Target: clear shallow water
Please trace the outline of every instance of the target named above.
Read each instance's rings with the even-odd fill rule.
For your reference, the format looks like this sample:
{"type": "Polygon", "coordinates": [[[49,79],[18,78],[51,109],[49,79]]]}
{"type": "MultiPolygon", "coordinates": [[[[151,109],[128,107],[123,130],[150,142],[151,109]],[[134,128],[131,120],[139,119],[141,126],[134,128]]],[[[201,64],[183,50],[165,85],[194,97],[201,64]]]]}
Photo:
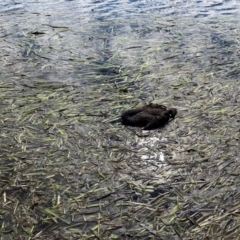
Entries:
{"type": "MultiPolygon", "coordinates": [[[[178,194],[173,198],[166,195],[165,201],[179,209],[175,215],[183,222],[181,206],[185,206],[186,200],[193,206],[206,205],[206,199],[210,203],[209,222],[200,215],[200,222],[196,221],[203,230],[200,239],[212,232],[212,216],[220,216],[224,211],[235,212],[238,201],[233,204],[233,198],[221,198],[223,202],[219,206],[219,196],[225,196],[226,190],[229,196],[238,196],[236,175],[238,175],[237,161],[238,153],[237,144],[238,114],[240,62],[239,1],[210,2],[206,1],[160,1],[59,1],[25,1],[4,1],[0,8],[0,53],[0,80],[2,107],[2,145],[7,157],[3,160],[11,167],[4,175],[12,177],[10,189],[17,182],[28,199],[35,189],[48,193],[46,198],[47,206],[54,206],[53,211],[58,211],[65,216],[73,216],[74,223],[69,230],[70,234],[82,232],[82,228],[74,224],[82,221],[82,209],[78,205],[71,206],[71,196],[87,192],[86,204],[92,204],[91,199],[95,199],[97,189],[102,192],[102,187],[108,186],[124,196],[132,180],[145,186],[148,179],[151,188],[166,181],[176,183],[184,197],[179,198],[178,194]],[[135,106],[137,102],[147,102],[156,100],[169,106],[175,106],[179,111],[177,117],[163,129],[152,131],[147,135],[138,135],[116,123],[122,110],[135,106]],[[62,204],[54,205],[57,195],[62,204]],[[231,206],[226,210],[226,201],[231,206]],[[28,185],[31,193],[24,189],[28,185]],[[209,200],[205,196],[211,196],[209,200]]],[[[39,224],[34,231],[46,240],[45,232],[49,230],[49,236],[58,238],[64,227],[61,221],[52,227],[52,215],[44,213],[47,225],[43,225],[42,214],[38,216],[37,210],[35,216],[39,224]]],[[[15,226],[25,226],[25,220],[18,206],[27,204],[25,208],[32,212],[28,201],[24,203],[18,191],[14,188],[14,194],[20,198],[19,204],[9,198],[6,206],[11,215],[17,215],[10,219],[19,219],[15,226]]],[[[153,226],[151,219],[148,225],[149,213],[140,211],[131,234],[139,233],[140,226],[153,226]]],[[[114,225],[129,217],[129,211],[125,212],[117,201],[115,205],[110,205],[114,214],[118,212],[119,218],[110,222],[114,225]]],[[[18,231],[12,231],[12,223],[2,224],[4,232],[6,226],[11,226],[10,231],[17,235],[18,231]]],[[[189,231],[196,233],[196,225],[191,222],[189,231]]],[[[156,219],[156,229],[162,229],[161,222],[156,219]]],[[[123,222],[123,232],[128,231],[129,225],[123,222]]],[[[98,225],[100,215],[109,216],[101,211],[96,220],[98,225]]],[[[108,199],[115,204],[115,194],[108,199]]],[[[233,231],[230,227],[228,232],[230,237],[233,231]]],[[[165,232],[169,236],[170,225],[165,232]]],[[[224,217],[220,226],[225,226],[224,217]]],[[[3,177],[4,189],[7,183],[3,177]]],[[[153,208],[159,208],[157,201],[153,208]]],[[[92,222],[83,231],[92,226],[92,222]]],[[[172,222],[171,209],[169,218],[172,222]]],[[[197,237],[185,236],[189,239],[197,237]]],[[[236,225],[240,222],[235,218],[236,225]]],[[[229,215],[225,213],[226,221],[229,215]]],[[[106,232],[105,226],[101,231],[106,232]]]]}
{"type": "Polygon", "coordinates": [[[53,81],[74,82],[82,84],[98,81],[103,77],[116,76],[119,71],[124,72],[124,76],[120,76],[120,80],[127,77],[138,79],[146,76],[155,79],[161,77],[168,79],[177,74],[192,73],[196,71],[214,71],[239,59],[239,21],[240,1],[125,1],[45,1],[27,1],[5,1],[0,6],[0,19],[2,23],[0,37],[0,46],[3,57],[1,63],[2,78],[24,79],[28,80],[37,77],[53,81]]]}

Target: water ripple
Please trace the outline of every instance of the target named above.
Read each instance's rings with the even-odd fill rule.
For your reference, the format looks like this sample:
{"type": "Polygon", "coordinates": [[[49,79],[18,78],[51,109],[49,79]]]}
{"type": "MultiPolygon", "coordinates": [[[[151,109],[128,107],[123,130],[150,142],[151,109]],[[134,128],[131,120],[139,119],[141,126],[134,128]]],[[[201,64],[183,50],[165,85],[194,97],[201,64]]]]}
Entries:
{"type": "Polygon", "coordinates": [[[174,1],[166,0],[161,2],[149,0],[144,1],[128,0],[108,0],[104,1],[98,0],[94,1],[88,0],[83,1],[53,0],[42,0],[41,3],[37,1],[19,0],[18,2],[9,0],[4,3],[5,4],[0,5],[1,9],[0,11],[12,11],[25,7],[29,12],[55,14],[64,10],[64,14],[76,18],[77,15],[86,20],[94,21],[100,17],[103,20],[111,20],[119,18],[126,19],[130,19],[135,16],[142,16],[149,17],[153,14],[160,14],[163,16],[171,16],[182,17],[187,16],[198,17],[214,17],[218,15],[223,15],[227,14],[232,15],[238,15],[240,8],[240,1],[230,1],[226,0],[218,1],[210,1],[206,0],[198,1],[174,1]]]}

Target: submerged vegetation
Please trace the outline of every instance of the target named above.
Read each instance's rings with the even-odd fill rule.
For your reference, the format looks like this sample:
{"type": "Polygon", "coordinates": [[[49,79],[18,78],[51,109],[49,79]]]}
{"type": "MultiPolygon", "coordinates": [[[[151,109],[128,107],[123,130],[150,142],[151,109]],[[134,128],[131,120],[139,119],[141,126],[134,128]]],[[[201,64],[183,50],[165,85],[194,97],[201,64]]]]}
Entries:
{"type": "Polygon", "coordinates": [[[0,167],[0,221],[1,225],[0,239],[196,239],[240,239],[240,209],[239,108],[239,69],[240,63],[237,52],[240,31],[231,27],[232,23],[219,19],[208,24],[200,22],[190,23],[185,20],[162,20],[156,19],[148,27],[138,24],[130,34],[124,27],[125,22],[114,26],[107,21],[87,27],[93,32],[91,38],[79,28],[57,27],[53,25],[36,25],[39,29],[12,36],[7,33],[2,37],[9,43],[2,43],[5,56],[1,66],[0,98],[1,102],[0,139],[1,154],[0,167]],[[173,121],[163,128],[144,133],[139,129],[121,126],[120,115],[123,110],[135,107],[140,103],[153,102],[178,108],[178,113],[173,121]],[[81,41],[75,42],[76,32],[82,32],[81,41]]]}

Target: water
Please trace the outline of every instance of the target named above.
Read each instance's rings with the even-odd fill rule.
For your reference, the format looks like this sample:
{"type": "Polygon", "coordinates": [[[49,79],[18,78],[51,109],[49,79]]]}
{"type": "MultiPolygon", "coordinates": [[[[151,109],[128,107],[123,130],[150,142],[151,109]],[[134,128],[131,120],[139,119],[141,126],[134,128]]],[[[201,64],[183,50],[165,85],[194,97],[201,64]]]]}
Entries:
{"type": "Polygon", "coordinates": [[[159,67],[160,65],[162,74],[167,75],[167,69],[182,69],[186,62],[191,62],[190,67],[193,72],[197,70],[208,69],[210,65],[215,65],[220,62],[226,63],[236,61],[236,50],[238,46],[239,32],[238,28],[239,24],[238,16],[240,8],[240,1],[129,1],[125,0],[119,1],[34,1],[12,1],[8,0],[0,5],[1,37],[0,45],[2,54],[1,65],[2,79],[7,78],[21,79],[23,74],[27,78],[39,77],[52,81],[75,82],[82,84],[98,81],[100,76],[116,75],[117,71],[121,69],[129,75],[130,71],[133,78],[138,78],[143,75],[155,74],[154,78],[159,77],[159,67]],[[226,60],[227,53],[230,59],[226,60]]]}
{"type": "Polygon", "coordinates": [[[70,14],[72,18],[75,14],[75,17],[80,16],[90,21],[97,19],[113,20],[120,19],[130,19],[138,17],[149,17],[150,14],[161,14],[162,17],[171,16],[181,16],[179,17],[187,16],[192,18],[205,17],[215,17],[222,15],[236,16],[239,12],[239,1],[169,1],[171,0],[163,1],[128,1],[124,0],[118,1],[113,0],[111,1],[40,1],[25,3],[28,1],[9,2],[9,6],[16,6],[21,5],[28,11],[42,14],[47,12],[55,15],[63,11],[66,15],[70,14]]]}
{"type": "Polygon", "coordinates": [[[108,1],[66,1],[68,0],[62,1],[25,1],[5,1],[1,6],[1,12],[5,12],[23,9],[29,12],[43,14],[52,14],[56,15],[64,12],[65,16],[71,13],[71,17],[76,16],[74,17],[80,16],[91,21],[96,18],[108,20],[127,19],[138,17],[149,16],[149,14],[160,14],[164,17],[169,16],[186,16],[194,18],[203,17],[215,17],[221,15],[227,15],[231,16],[239,14],[239,1],[203,1],[173,1],[169,0],[165,1],[134,1],[128,0],[114,1],[116,0],[108,1]],[[89,13],[94,12],[94,15],[89,13]]]}
{"type": "Polygon", "coordinates": [[[222,232],[213,230],[212,223],[219,222],[219,217],[212,222],[212,216],[221,216],[227,211],[218,226],[226,226],[227,217],[234,212],[240,201],[232,196],[239,196],[237,176],[239,172],[238,165],[238,135],[240,56],[239,40],[240,36],[239,19],[240,1],[136,1],[36,0],[5,0],[0,3],[0,81],[1,117],[2,184],[5,214],[2,218],[3,234],[12,234],[11,239],[15,239],[14,235],[45,239],[59,238],[72,239],[84,237],[91,227],[91,236],[117,238],[134,236],[143,239],[151,239],[147,235],[163,232],[163,239],[175,239],[180,236],[185,239],[203,239],[217,232],[222,236],[232,236],[239,223],[237,218],[222,232]],[[158,129],[146,133],[137,128],[129,129],[118,123],[121,111],[135,107],[138,102],[149,102],[154,100],[169,107],[176,107],[178,111],[177,117],[162,129],[158,129]],[[152,197],[161,196],[152,202],[150,208],[146,209],[150,191],[152,197]],[[175,226],[179,226],[178,230],[189,229],[174,238],[168,238],[176,235],[175,226]],[[162,215],[169,214],[169,218],[159,221],[162,215]],[[62,219],[74,224],[65,226],[62,219]],[[134,191],[139,198],[130,198],[134,191]],[[192,209],[198,209],[199,214],[193,214],[192,209]],[[209,221],[201,216],[209,214],[209,221]],[[190,217],[198,224],[188,222],[190,217]],[[204,211],[198,207],[204,205],[204,211]],[[134,218],[130,217],[134,209],[134,218]],[[95,206],[100,206],[95,212],[95,206]]]}
{"type": "MultiPolygon", "coordinates": [[[[225,43],[234,44],[234,39],[228,39],[230,35],[237,33],[237,15],[240,8],[240,1],[161,1],[161,4],[157,1],[40,1],[3,1],[1,5],[1,42],[1,50],[7,54],[1,65],[5,65],[8,60],[18,65],[18,69],[29,72],[34,71],[37,75],[43,73],[49,76],[63,71],[58,78],[71,80],[78,73],[89,73],[89,66],[83,72],[83,67],[79,68],[79,63],[75,64],[74,61],[82,61],[88,65],[93,63],[92,58],[97,62],[105,62],[114,55],[118,60],[113,63],[135,68],[132,64],[140,64],[143,60],[141,56],[147,56],[147,53],[141,49],[154,46],[165,50],[161,54],[168,56],[171,49],[161,45],[171,44],[184,53],[188,49],[197,47],[200,38],[206,45],[210,40],[221,48],[225,43]],[[48,60],[39,59],[38,64],[26,66],[15,60],[19,57],[25,57],[35,58],[37,52],[48,60]],[[72,76],[64,76],[66,72],[72,76]],[[50,66],[53,71],[48,71],[50,66]],[[129,59],[129,55],[134,56],[129,59]]],[[[1,68],[1,72],[9,73],[9,64],[7,68],[1,68]]],[[[94,72],[94,67],[90,67],[94,72]]]]}

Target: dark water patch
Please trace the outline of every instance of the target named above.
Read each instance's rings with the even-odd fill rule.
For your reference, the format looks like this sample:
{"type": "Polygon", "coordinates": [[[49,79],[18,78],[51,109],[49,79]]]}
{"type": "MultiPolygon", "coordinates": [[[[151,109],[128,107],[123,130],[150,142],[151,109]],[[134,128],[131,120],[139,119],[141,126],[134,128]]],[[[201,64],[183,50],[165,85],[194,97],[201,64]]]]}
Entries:
{"type": "Polygon", "coordinates": [[[8,1],[5,2],[4,0],[5,3],[4,4],[0,4],[0,13],[2,13],[13,12],[17,10],[24,9],[24,6],[19,2],[14,2],[12,1],[8,3],[8,1]]]}
{"type": "Polygon", "coordinates": [[[199,14],[194,17],[197,18],[208,17],[210,15],[208,14],[199,14]]]}
{"type": "Polygon", "coordinates": [[[224,16],[231,16],[233,14],[229,12],[222,12],[224,13],[220,13],[224,16]]]}
{"type": "Polygon", "coordinates": [[[211,8],[218,7],[218,6],[222,6],[223,4],[223,2],[218,2],[220,3],[214,3],[207,6],[205,7],[209,8],[207,7],[211,8]]]}
{"type": "Polygon", "coordinates": [[[222,36],[219,34],[212,34],[211,37],[211,42],[214,44],[218,44],[221,48],[233,46],[231,45],[237,45],[237,42],[236,42],[232,40],[225,40],[221,38],[226,36],[222,36]]]}
{"type": "Polygon", "coordinates": [[[226,8],[216,9],[216,11],[233,11],[231,10],[235,11],[238,9],[234,8],[228,7],[230,8],[226,8]]]}

